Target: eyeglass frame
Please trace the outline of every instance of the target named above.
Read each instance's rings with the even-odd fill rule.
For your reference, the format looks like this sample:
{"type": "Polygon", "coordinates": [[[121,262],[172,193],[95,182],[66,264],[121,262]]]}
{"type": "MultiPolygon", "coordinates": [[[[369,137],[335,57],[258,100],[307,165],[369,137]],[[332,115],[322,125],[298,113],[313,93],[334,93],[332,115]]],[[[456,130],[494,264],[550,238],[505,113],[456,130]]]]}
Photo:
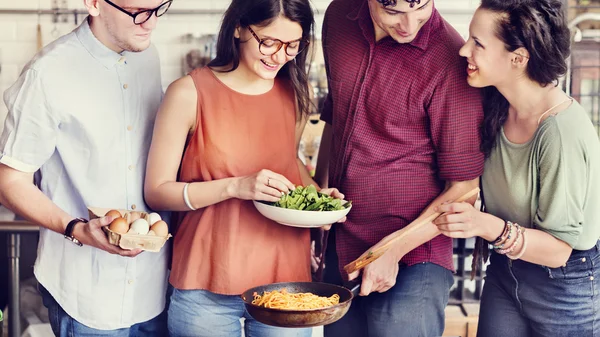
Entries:
{"type": "Polygon", "coordinates": [[[272,38],[261,39],[252,29],[249,25],[247,28],[259,44],[259,51],[262,55],[266,56],[270,56],[274,55],[279,52],[281,48],[285,46],[284,51],[287,56],[294,57],[298,55],[307,48],[310,43],[310,40],[303,38],[291,41],[285,42],[278,39],[272,38]],[[261,47],[263,43],[268,40],[275,41],[280,43],[279,47],[276,51],[269,55],[262,52],[261,47]],[[290,55],[287,50],[289,44],[296,42],[305,42],[306,44],[301,50],[299,43],[299,48],[298,52],[294,55],[290,55]]]}
{"type": "Polygon", "coordinates": [[[159,17],[165,14],[168,10],[172,4],[173,0],[169,0],[162,3],[157,7],[153,9],[149,9],[140,11],[135,13],[132,13],[126,10],[109,0],[104,0],[105,2],[115,8],[131,17],[132,17],[133,21],[135,25],[141,25],[145,23],[151,18],[153,14],[157,17],[159,17]],[[148,16],[148,18],[147,19],[140,23],[136,23],[136,17],[140,14],[149,12],[152,13],[148,16]],[[166,4],[168,4],[168,8],[167,9],[164,13],[159,16],[158,14],[158,10],[166,4]]]}

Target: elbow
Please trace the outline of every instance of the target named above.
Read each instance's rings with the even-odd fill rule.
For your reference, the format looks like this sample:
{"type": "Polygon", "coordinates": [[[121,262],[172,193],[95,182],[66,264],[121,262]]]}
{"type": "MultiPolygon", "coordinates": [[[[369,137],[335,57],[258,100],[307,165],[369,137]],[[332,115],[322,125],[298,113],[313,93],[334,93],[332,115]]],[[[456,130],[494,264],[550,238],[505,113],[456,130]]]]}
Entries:
{"type": "Polygon", "coordinates": [[[146,185],[144,188],[144,199],[146,203],[150,209],[159,211],[161,207],[161,205],[159,202],[160,198],[156,195],[158,195],[158,188],[146,185]]]}
{"type": "Polygon", "coordinates": [[[572,252],[572,248],[565,243],[563,243],[563,247],[555,254],[553,259],[549,263],[548,267],[553,268],[557,268],[565,266],[572,252]]]}

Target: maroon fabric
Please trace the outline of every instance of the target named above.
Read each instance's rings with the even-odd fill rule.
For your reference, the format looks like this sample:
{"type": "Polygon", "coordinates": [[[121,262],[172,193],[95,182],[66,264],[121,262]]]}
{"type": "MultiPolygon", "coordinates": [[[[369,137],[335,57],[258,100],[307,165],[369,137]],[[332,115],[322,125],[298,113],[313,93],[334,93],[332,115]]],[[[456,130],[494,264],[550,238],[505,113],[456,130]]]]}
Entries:
{"type": "MultiPolygon", "coordinates": [[[[483,117],[479,90],[468,86],[466,79],[467,62],[457,53],[465,40],[434,10],[433,15],[410,44],[399,44],[388,37],[375,44],[373,25],[366,0],[334,0],[326,12],[322,37],[329,84],[329,94],[320,118],[332,125],[333,137],[329,173],[330,186],[338,188],[354,204],[346,223],[335,225],[337,251],[341,268],[356,258],[387,235],[405,226],[412,221],[442,192],[445,182],[471,180],[482,174],[484,158],[479,149],[479,126],[483,117]]],[[[423,262],[432,262],[453,271],[452,240],[444,236],[439,236],[404,256],[402,262],[411,265],[423,262]]]]}

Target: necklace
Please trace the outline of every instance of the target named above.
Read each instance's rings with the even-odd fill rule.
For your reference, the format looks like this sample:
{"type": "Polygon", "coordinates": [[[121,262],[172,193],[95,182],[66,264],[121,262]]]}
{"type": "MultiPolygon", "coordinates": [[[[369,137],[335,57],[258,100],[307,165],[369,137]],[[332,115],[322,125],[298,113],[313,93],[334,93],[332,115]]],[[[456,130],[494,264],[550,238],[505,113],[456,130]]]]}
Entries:
{"type": "Polygon", "coordinates": [[[569,97],[568,98],[564,100],[552,107],[547,110],[541,115],[540,116],[538,120],[537,125],[539,126],[540,123],[542,118],[549,112],[568,101],[572,101],[572,99],[573,98],[569,97]]]}

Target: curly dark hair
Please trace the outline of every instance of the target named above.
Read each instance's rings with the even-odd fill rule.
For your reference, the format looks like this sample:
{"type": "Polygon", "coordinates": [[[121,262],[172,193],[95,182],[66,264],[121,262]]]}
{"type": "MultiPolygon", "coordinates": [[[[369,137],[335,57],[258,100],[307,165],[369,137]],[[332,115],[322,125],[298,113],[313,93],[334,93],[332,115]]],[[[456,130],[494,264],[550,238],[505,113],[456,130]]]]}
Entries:
{"type": "MultiPolygon", "coordinates": [[[[504,42],[506,50],[511,52],[523,47],[529,52],[530,56],[526,71],[527,77],[543,86],[559,83],[557,79],[567,72],[567,64],[566,60],[570,54],[570,32],[567,25],[564,8],[561,0],[482,0],[480,8],[500,14],[496,22],[496,36],[504,42]]],[[[488,87],[483,89],[483,98],[484,120],[481,130],[482,140],[481,149],[488,157],[496,144],[497,136],[508,115],[509,103],[495,87],[488,87]]]]}
{"type": "MultiPolygon", "coordinates": [[[[380,3],[385,7],[392,6],[392,7],[396,5],[397,4],[397,0],[378,0],[376,1],[380,3]]],[[[403,0],[409,3],[411,8],[415,6],[415,4],[420,4],[421,2],[421,0],[403,0]]]]}

